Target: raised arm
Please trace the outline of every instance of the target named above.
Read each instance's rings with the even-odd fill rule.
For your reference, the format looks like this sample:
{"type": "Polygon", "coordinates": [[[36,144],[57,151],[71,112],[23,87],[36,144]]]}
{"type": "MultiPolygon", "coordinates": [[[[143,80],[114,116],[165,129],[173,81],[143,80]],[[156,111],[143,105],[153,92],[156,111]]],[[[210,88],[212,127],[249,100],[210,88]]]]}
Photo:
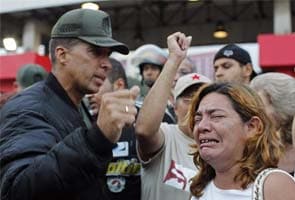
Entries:
{"type": "Polygon", "coordinates": [[[168,59],[163,68],[162,72],[144,100],[143,106],[141,108],[138,117],[136,121],[136,133],[138,141],[139,147],[139,152],[143,159],[148,159],[150,155],[154,153],[162,146],[164,141],[164,137],[162,133],[159,129],[164,114],[174,77],[179,66],[182,60],[186,57],[187,51],[190,45],[191,37],[186,37],[183,33],[177,32],[167,37],[167,41],[169,53],[168,59]]]}

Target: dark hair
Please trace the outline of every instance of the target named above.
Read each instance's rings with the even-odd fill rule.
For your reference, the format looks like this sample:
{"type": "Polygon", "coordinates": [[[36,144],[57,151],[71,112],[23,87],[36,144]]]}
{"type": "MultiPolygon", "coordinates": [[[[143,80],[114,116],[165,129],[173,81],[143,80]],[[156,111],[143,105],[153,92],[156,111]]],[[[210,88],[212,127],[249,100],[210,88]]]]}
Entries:
{"type": "Polygon", "coordinates": [[[139,65],[140,71],[140,75],[143,77],[144,66],[149,64],[150,65],[154,66],[158,68],[159,68],[160,71],[162,71],[163,67],[163,65],[159,65],[152,63],[144,62],[146,63],[142,63],[139,65]]]}
{"type": "Polygon", "coordinates": [[[123,79],[125,84],[125,88],[129,88],[128,87],[127,77],[124,69],[121,63],[115,59],[114,58],[110,58],[110,61],[112,66],[112,70],[108,73],[107,77],[112,84],[117,80],[120,78],[122,78],[123,79]]]}
{"type": "Polygon", "coordinates": [[[60,45],[64,47],[69,49],[74,46],[82,42],[80,39],[74,38],[51,38],[49,42],[49,50],[51,61],[53,65],[53,68],[56,61],[55,52],[56,47],[60,45]]]}

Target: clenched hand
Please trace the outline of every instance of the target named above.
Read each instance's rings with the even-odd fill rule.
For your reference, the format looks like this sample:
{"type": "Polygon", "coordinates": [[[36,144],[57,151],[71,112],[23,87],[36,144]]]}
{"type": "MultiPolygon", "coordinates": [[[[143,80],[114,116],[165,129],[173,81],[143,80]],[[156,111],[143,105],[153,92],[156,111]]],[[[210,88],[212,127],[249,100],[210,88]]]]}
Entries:
{"type": "Polygon", "coordinates": [[[102,98],[101,103],[99,115],[97,121],[97,126],[101,129],[103,133],[110,141],[114,143],[118,141],[121,135],[122,128],[126,125],[130,125],[134,123],[137,112],[135,105],[135,99],[139,94],[140,90],[138,86],[134,86],[129,90],[122,90],[104,94],[102,98]]]}

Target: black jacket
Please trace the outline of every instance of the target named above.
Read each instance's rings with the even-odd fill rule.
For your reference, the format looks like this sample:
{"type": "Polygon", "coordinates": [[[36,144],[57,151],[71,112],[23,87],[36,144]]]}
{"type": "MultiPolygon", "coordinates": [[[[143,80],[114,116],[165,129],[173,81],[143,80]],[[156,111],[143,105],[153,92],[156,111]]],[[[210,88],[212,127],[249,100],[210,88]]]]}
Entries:
{"type": "Polygon", "coordinates": [[[112,157],[112,148],[115,145],[105,138],[98,127],[95,125],[88,131],[79,112],[57,80],[51,73],[46,81],[40,82],[36,84],[12,98],[1,110],[0,117],[0,163],[1,170],[0,191],[2,200],[15,199],[20,199],[24,200],[31,199],[55,199],[71,200],[80,199],[100,199],[102,190],[101,178],[105,173],[106,165],[112,157]]]}

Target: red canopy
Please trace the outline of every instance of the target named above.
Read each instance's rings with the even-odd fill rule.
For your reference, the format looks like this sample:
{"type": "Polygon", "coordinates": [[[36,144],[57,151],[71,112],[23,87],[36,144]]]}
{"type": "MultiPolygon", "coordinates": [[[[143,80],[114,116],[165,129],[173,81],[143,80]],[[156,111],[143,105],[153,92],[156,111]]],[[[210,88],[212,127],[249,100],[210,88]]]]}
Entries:
{"type": "Polygon", "coordinates": [[[260,62],[261,68],[265,71],[274,71],[287,73],[293,76],[295,76],[295,58],[294,54],[295,50],[295,35],[294,33],[292,34],[281,35],[265,34],[259,35],[258,38],[260,58],[260,62]]]}
{"type": "Polygon", "coordinates": [[[7,92],[12,91],[15,89],[13,83],[15,81],[16,75],[18,70],[22,65],[31,63],[38,64],[44,67],[46,71],[50,72],[51,68],[51,64],[49,58],[46,56],[41,56],[36,53],[32,52],[26,52],[28,53],[20,54],[15,54],[0,56],[0,92],[7,92]]]}

